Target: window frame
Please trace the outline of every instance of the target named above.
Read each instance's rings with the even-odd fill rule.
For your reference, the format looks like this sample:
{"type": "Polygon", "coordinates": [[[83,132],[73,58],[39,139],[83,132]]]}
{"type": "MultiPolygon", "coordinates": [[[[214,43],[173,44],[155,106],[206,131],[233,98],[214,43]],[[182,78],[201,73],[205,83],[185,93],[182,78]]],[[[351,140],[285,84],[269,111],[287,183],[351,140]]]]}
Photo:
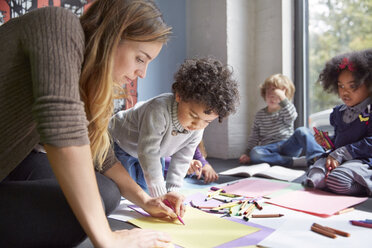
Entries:
{"type": "Polygon", "coordinates": [[[294,79],[296,90],[294,98],[294,104],[296,107],[298,114],[298,116],[295,122],[295,127],[304,126],[308,126],[308,119],[309,107],[308,103],[309,97],[308,91],[309,87],[309,70],[308,66],[309,60],[309,50],[308,29],[309,19],[308,0],[296,0],[294,8],[295,8],[295,12],[294,16],[295,20],[294,31],[295,46],[294,59],[294,79]]]}

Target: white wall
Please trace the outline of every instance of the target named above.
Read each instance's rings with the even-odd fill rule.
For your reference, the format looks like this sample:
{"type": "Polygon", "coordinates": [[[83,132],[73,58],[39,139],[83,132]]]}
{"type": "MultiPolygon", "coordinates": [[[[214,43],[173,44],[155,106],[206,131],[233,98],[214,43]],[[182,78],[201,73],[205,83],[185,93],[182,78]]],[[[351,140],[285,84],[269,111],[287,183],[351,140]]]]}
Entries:
{"type": "MultiPolygon", "coordinates": [[[[186,44],[187,50],[186,54],[188,58],[207,56],[211,55],[225,63],[227,62],[227,43],[226,20],[226,0],[204,0],[200,1],[188,0],[186,2],[186,22],[187,40],[186,44]]],[[[218,123],[218,121],[213,121],[205,131],[204,138],[204,142],[208,152],[208,156],[213,157],[227,158],[229,149],[228,138],[229,133],[228,128],[228,122],[218,123]]]]}
{"type": "Polygon", "coordinates": [[[222,158],[236,158],[245,151],[255,113],[265,105],[260,95],[258,87],[269,75],[276,73],[283,73],[292,78],[293,56],[291,52],[293,48],[293,26],[290,18],[293,14],[292,0],[206,0],[200,1],[186,0],[187,57],[213,55],[224,63],[228,63],[234,68],[235,76],[240,84],[239,88],[241,97],[238,112],[226,120],[221,124],[215,121],[205,130],[204,139],[209,157],[222,158]]]}

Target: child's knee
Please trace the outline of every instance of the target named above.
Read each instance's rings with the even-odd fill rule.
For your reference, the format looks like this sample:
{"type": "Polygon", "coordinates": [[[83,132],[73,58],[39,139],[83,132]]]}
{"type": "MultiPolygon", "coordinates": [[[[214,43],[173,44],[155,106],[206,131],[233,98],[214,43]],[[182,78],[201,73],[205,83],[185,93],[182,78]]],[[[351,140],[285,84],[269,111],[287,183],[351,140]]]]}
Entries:
{"type": "Polygon", "coordinates": [[[305,136],[312,135],[308,128],[304,127],[297,127],[299,128],[295,129],[294,134],[296,136],[301,136],[299,137],[305,136]]]}
{"type": "Polygon", "coordinates": [[[249,155],[251,163],[258,163],[260,162],[262,158],[262,154],[258,151],[260,150],[256,148],[254,148],[250,151],[249,155]]]}
{"type": "Polygon", "coordinates": [[[351,195],[358,194],[362,193],[362,190],[364,193],[364,188],[358,183],[356,182],[352,176],[336,168],[329,175],[326,182],[327,186],[327,188],[331,190],[333,192],[340,194],[351,195]]]}

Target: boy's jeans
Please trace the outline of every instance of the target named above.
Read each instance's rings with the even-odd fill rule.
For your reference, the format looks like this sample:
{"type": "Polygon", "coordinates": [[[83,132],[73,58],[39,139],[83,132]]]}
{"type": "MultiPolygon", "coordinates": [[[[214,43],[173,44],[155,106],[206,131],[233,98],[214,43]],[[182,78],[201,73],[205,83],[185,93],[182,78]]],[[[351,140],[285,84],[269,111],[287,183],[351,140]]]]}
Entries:
{"type": "MultiPolygon", "coordinates": [[[[136,158],[130,155],[122,149],[115,143],[114,144],[114,148],[115,154],[117,158],[125,168],[128,172],[131,177],[142,189],[148,193],[148,190],[146,182],[144,176],[143,171],[140,165],[138,158],[136,158]]],[[[163,159],[161,159],[162,167],[163,175],[164,173],[164,165],[163,159]]]]}
{"type": "Polygon", "coordinates": [[[324,149],[318,144],[316,142],[313,135],[311,133],[308,128],[302,127],[296,129],[293,135],[286,140],[284,140],[274,143],[262,146],[257,146],[252,149],[249,155],[251,159],[251,163],[254,164],[266,162],[272,165],[292,166],[293,162],[293,157],[297,157],[301,155],[303,150],[306,155],[306,160],[308,161],[315,157],[319,156],[324,153],[324,149]]]}
{"type": "Polygon", "coordinates": [[[144,191],[148,192],[147,187],[146,181],[145,181],[143,172],[139,162],[138,158],[133,157],[123,150],[115,143],[114,144],[114,148],[115,154],[117,158],[125,168],[128,172],[131,177],[144,191]]]}

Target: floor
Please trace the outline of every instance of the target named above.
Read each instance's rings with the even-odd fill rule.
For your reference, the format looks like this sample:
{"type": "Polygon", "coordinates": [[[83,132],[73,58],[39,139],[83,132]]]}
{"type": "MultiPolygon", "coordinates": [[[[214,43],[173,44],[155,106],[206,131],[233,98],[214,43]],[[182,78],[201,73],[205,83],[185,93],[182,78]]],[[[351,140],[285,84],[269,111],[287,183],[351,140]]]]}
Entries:
{"type": "MultiPolygon", "coordinates": [[[[239,165],[239,164],[237,159],[231,159],[227,160],[212,158],[208,158],[208,160],[213,167],[217,171],[215,172],[220,172],[234,167],[239,165]]],[[[112,229],[112,230],[127,229],[132,229],[133,227],[132,225],[125,222],[120,221],[108,218],[109,223],[112,229]]],[[[372,212],[372,198],[369,198],[367,201],[355,207],[355,209],[361,210],[363,211],[372,212]]],[[[219,179],[215,182],[219,184],[240,179],[240,177],[230,176],[226,176],[220,175],[219,179]]],[[[76,248],[92,248],[93,246],[89,239],[85,239],[80,245],[76,246],[76,248]]],[[[300,177],[293,181],[294,182],[301,183],[304,177],[300,177]]],[[[307,168],[303,168],[299,168],[304,170],[307,168]]]]}

